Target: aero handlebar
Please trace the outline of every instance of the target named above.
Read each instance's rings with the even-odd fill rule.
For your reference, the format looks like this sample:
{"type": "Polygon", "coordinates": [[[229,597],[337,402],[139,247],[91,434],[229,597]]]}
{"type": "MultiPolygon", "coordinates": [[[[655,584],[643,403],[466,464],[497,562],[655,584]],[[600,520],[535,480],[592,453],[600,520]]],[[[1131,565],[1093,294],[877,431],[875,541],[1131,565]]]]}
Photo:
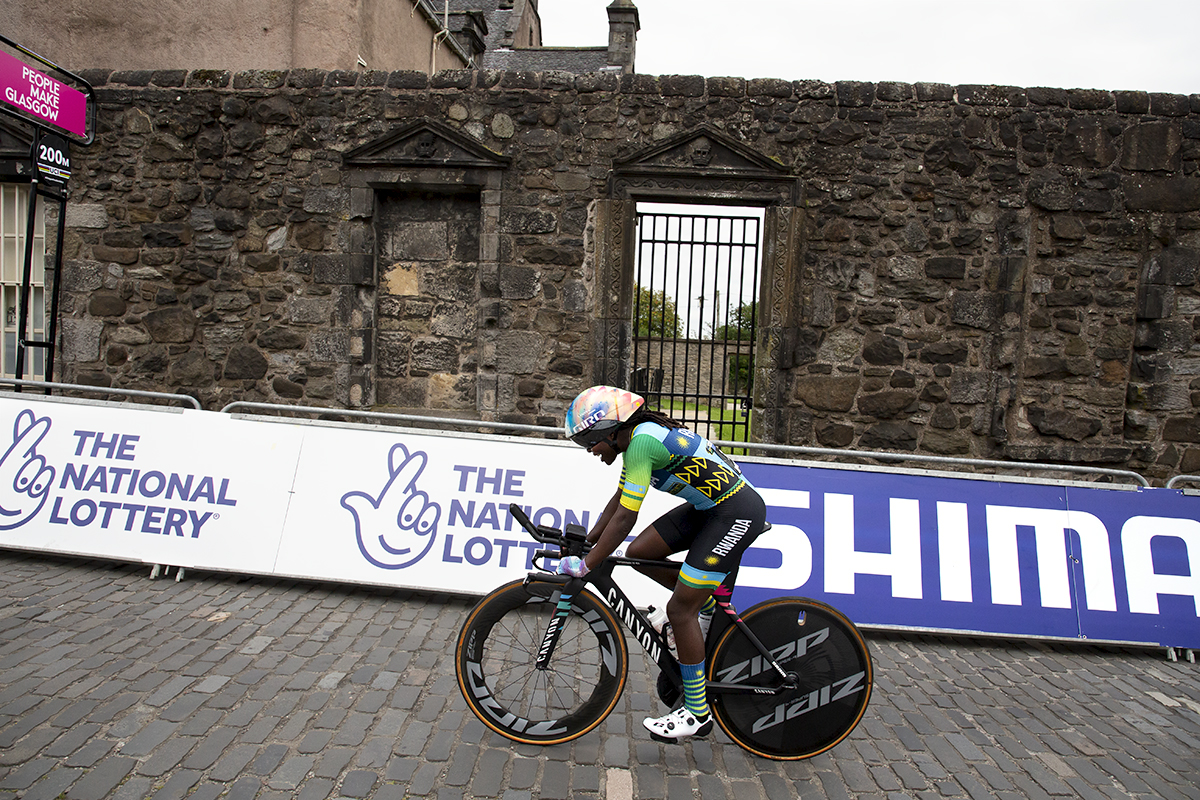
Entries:
{"type": "Polygon", "coordinates": [[[535,525],[522,508],[515,503],[509,505],[509,512],[518,522],[535,540],[544,544],[555,546],[557,550],[547,550],[537,551],[533,558],[545,557],[557,559],[570,555],[584,556],[591,550],[591,544],[587,542],[585,528],[569,522],[565,527],[565,531],[543,525],[535,525]]]}

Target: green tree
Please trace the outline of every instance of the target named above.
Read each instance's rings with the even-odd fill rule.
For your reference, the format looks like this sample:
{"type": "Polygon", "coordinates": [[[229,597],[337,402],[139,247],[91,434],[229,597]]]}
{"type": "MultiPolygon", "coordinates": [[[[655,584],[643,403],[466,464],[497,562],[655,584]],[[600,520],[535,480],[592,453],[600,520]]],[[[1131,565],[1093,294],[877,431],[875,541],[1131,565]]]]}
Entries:
{"type": "Polygon", "coordinates": [[[753,384],[752,356],[748,354],[734,354],[728,360],[728,390],[738,393],[747,397],[751,396],[753,384]]]}
{"type": "Polygon", "coordinates": [[[756,315],[756,301],[743,304],[730,314],[727,324],[713,327],[713,341],[747,341],[751,339],[756,315]]]}
{"type": "Polygon", "coordinates": [[[680,338],[682,334],[682,327],[674,301],[667,297],[663,291],[652,291],[639,285],[636,307],[636,335],[640,337],[650,337],[666,339],[680,338]]]}

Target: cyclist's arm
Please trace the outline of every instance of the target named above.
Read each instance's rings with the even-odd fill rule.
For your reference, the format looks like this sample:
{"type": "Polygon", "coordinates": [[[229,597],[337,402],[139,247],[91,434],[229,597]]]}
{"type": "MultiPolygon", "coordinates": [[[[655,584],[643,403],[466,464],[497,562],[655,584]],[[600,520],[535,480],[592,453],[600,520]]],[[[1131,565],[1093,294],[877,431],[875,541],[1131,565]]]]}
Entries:
{"type": "Polygon", "coordinates": [[[594,545],[599,539],[609,521],[612,517],[616,509],[620,505],[621,491],[619,487],[597,520],[587,537],[587,541],[594,545]]]}
{"type": "Polygon", "coordinates": [[[622,456],[622,473],[617,492],[610,501],[593,531],[595,544],[586,559],[589,570],[597,567],[622,544],[631,532],[637,520],[642,501],[650,485],[653,469],[666,463],[670,456],[659,440],[649,435],[638,435],[636,429],[622,456]]]}
{"type": "Polygon", "coordinates": [[[618,502],[616,507],[600,532],[596,542],[594,546],[585,559],[589,570],[596,568],[622,544],[632,530],[637,520],[638,512],[630,509],[618,502]]]}

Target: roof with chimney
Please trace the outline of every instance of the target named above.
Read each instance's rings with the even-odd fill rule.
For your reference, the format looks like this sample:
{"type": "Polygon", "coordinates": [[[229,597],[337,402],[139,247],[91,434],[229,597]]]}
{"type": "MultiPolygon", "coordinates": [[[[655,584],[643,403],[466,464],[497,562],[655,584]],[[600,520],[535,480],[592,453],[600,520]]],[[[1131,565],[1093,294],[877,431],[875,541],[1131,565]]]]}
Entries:
{"type": "Polygon", "coordinates": [[[580,73],[607,71],[632,73],[634,69],[634,45],[640,24],[634,0],[615,0],[608,6],[609,26],[607,31],[597,31],[597,39],[606,39],[608,43],[590,47],[546,47],[542,42],[538,0],[427,0],[440,19],[445,19],[450,30],[461,45],[471,53],[477,68],[516,71],[562,71],[580,73]]]}

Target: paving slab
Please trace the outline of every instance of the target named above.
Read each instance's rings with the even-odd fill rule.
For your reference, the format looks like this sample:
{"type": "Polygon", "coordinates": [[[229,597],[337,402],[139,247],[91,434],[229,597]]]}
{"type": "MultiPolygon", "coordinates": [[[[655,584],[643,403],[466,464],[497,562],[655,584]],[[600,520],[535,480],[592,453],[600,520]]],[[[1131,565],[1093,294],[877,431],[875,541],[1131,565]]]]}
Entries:
{"type": "Polygon", "coordinates": [[[863,799],[1158,798],[1200,800],[1200,665],[1167,659],[1164,651],[1074,644],[872,633],[867,636],[877,672],[873,698],[859,729],[831,752],[802,762],[774,762],[750,756],[720,734],[678,747],[652,742],[642,727],[641,717],[660,712],[647,662],[634,644],[627,691],[604,725],[573,743],[547,748],[519,745],[490,732],[466,709],[454,679],[453,642],[473,599],[445,595],[189,571],[183,580],[152,579],[147,566],[0,550],[0,798],[237,800],[413,797],[512,800],[591,798],[622,800],[837,798],[863,799]]]}

